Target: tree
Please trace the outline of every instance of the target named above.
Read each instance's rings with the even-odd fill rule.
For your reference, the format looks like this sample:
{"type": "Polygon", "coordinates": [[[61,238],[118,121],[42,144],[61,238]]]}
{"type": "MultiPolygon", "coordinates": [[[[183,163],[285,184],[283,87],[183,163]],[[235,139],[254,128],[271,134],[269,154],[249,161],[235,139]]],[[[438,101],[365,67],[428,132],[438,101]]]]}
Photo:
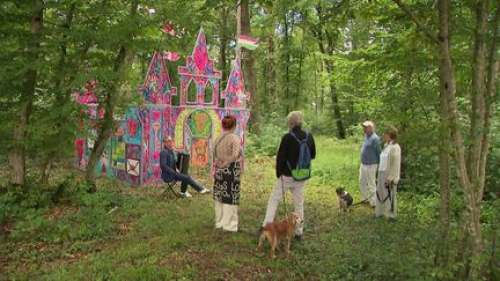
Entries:
{"type": "Polygon", "coordinates": [[[333,57],[337,46],[339,34],[337,29],[334,28],[338,25],[336,16],[342,16],[341,8],[345,3],[344,1],[338,2],[329,6],[321,1],[319,1],[315,7],[315,11],[319,21],[313,26],[312,31],[313,34],[316,38],[319,49],[323,55],[323,62],[329,75],[329,86],[333,112],[333,116],[335,120],[337,131],[337,137],[343,140],[346,136],[346,132],[339,102],[338,89],[334,78],[335,68],[335,62],[333,57]]]}
{"type": "Polygon", "coordinates": [[[103,152],[107,142],[114,130],[114,112],[117,97],[120,86],[132,61],[134,54],[131,44],[135,33],[137,32],[136,21],[137,10],[139,5],[139,0],[135,0],[131,2],[128,20],[124,23],[126,28],[122,37],[118,39],[119,44],[118,51],[113,61],[111,79],[107,80],[103,85],[106,92],[103,107],[105,111],[103,119],[98,124],[98,132],[97,137],[90,155],[86,170],[86,178],[88,182],[92,184],[91,191],[95,191],[95,168],[99,158],[103,152]]]}
{"type": "MultiPolygon", "coordinates": [[[[251,118],[249,122],[249,127],[258,133],[259,129],[259,116],[260,118],[259,105],[257,91],[257,82],[255,73],[254,68],[254,64],[255,64],[253,55],[251,51],[245,50],[241,50],[242,64],[246,85],[246,87],[252,96],[250,102],[251,118]]],[[[250,8],[248,0],[240,0],[239,3],[237,15],[237,39],[241,35],[251,35],[250,14],[250,8]]]]}
{"type": "Polygon", "coordinates": [[[38,62],[40,50],[40,39],[44,21],[43,22],[44,3],[40,0],[32,0],[31,5],[32,9],[31,14],[28,18],[30,19],[30,35],[24,47],[24,56],[27,61],[31,59],[33,63],[27,65],[22,76],[23,82],[22,91],[19,98],[19,110],[17,116],[17,123],[13,130],[13,142],[9,154],[9,161],[12,171],[12,184],[22,186],[25,184],[26,162],[26,157],[25,152],[27,129],[29,125],[38,73],[36,67],[38,62]]]}
{"type": "Polygon", "coordinates": [[[459,122],[456,94],[455,65],[452,60],[452,52],[453,46],[450,39],[451,4],[449,0],[440,0],[438,4],[439,32],[437,36],[421,23],[408,7],[398,0],[393,1],[415,22],[418,27],[432,42],[436,44],[440,59],[439,62],[443,117],[442,136],[447,136],[447,127],[451,131],[448,140],[452,143],[454,150],[454,155],[460,185],[464,192],[464,199],[466,203],[466,209],[464,215],[465,230],[467,235],[466,249],[471,256],[466,256],[466,266],[465,275],[468,280],[479,280],[482,268],[480,260],[484,249],[481,233],[480,216],[485,180],[485,160],[489,152],[489,129],[490,125],[488,121],[491,117],[491,111],[487,110],[486,100],[490,100],[489,107],[497,101],[489,94],[496,93],[496,71],[498,67],[497,46],[498,21],[500,6],[497,0],[497,11],[491,24],[492,39],[489,48],[491,52],[487,52],[487,42],[489,9],[490,1],[475,1],[473,11],[476,17],[476,25],[474,29],[474,46],[472,56],[472,72],[470,100],[472,105],[470,113],[471,124],[469,135],[470,146],[466,146],[459,122]]]}

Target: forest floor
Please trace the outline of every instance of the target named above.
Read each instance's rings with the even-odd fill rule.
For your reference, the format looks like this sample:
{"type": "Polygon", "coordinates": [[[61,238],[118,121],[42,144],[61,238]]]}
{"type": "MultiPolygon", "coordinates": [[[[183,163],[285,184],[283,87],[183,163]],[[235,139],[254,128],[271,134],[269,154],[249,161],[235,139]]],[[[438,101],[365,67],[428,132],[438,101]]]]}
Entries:
{"type": "MultiPolygon", "coordinates": [[[[4,225],[6,235],[0,238],[0,280],[432,280],[433,248],[429,245],[435,245],[435,221],[421,209],[422,201],[418,202],[405,192],[399,193],[400,215],[396,222],[389,222],[383,219],[375,219],[371,208],[362,205],[343,217],[338,214],[334,187],[344,185],[359,200],[357,182],[359,144],[318,138],[318,156],[314,163],[314,177],[307,183],[305,210],[306,229],[303,241],[293,243],[291,256],[286,258],[283,251],[278,252],[278,258],[274,260],[256,251],[257,241],[256,232],[264,216],[267,200],[275,182],[273,158],[267,157],[248,159],[242,185],[239,233],[224,233],[214,229],[212,195],[196,195],[189,199],[166,199],[160,195],[161,190],[153,188],[131,188],[115,181],[101,180],[96,194],[84,194],[77,200],[68,200],[48,207],[27,212],[23,219],[4,225]]],[[[288,210],[292,209],[291,196],[287,195],[288,210]]],[[[279,217],[283,216],[284,209],[281,205],[279,217]]],[[[201,181],[210,187],[210,181],[201,181]]],[[[434,201],[426,205],[437,206],[434,201]]]]}

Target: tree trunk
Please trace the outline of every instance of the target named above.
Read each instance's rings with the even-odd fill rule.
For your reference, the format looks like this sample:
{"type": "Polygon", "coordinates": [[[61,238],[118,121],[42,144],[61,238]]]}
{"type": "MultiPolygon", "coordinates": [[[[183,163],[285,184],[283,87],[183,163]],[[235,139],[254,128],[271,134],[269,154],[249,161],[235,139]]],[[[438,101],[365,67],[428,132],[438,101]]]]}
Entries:
{"type": "MultiPolygon", "coordinates": [[[[321,79],[320,88],[319,107],[319,112],[322,114],[324,112],[325,102],[325,87],[323,84],[323,79],[321,79]]],[[[325,67],[324,62],[323,60],[320,65],[320,70],[321,76],[323,76],[325,71],[325,67]]]]}
{"type": "MultiPolygon", "coordinates": [[[[480,205],[477,199],[477,193],[472,182],[471,183],[467,165],[463,137],[459,127],[456,99],[456,86],[453,69],[449,39],[449,16],[450,0],[440,0],[438,5],[439,9],[439,30],[440,70],[441,82],[446,90],[448,105],[448,123],[455,150],[455,158],[459,182],[464,192],[466,206],[465,221],[468,240],[466,250],[470,252],[466,257],[466,268],[470,268],[465,272],[467,280],[479,280],[481,268],[480,257],[483,251],[483,245],[481,235],[480,220],[480,205]]],[[[472,170],[476,170],[476,167],[470,166],[472,170]]]]}
{"type": "MultiPolygon", "coordinates": [[[[86,180],[91,186],[89,190],[91,192],[96,192],[95,181],[96,177],[95,170],[97,163],[105,148],[108,140],[112,135],[114,127],[114,121],[113,117],[116,97],[120,87],[119,87],[124,78],[126,71],[130,66],[134,55],[128,46],[129,42],[124,42],[115,58],[113,70],[117,74],[115,78],[105,84],[106,96],[104,103],[104,107],[105,111],[103,119],[98,121],[98,135],[90,155],[86,170],[86,180]]],[[[137,13],[138,4],[138,0],[132,1],[130,16],[135,17],[137,13]]],[[[133,38],[133,34],[129,34],[128,38],[133,38]]]]}
{"type": "Polygon", "coordinates": [[[346,135],[346,132],[343,123],[342,116],[338,100],[337,91],[334,79],[332,78],[334,71],[334,66],[332,61],[328,60],[326,64],[327,69],[330,76],[329,82],[331,99],[332,101],[333,115],[335,119],[337,130],[337,137],[340,139],[345,139],[346,135]]]}
{"type": "MultiPolygon", "coordinates": [[[[56,94],[55,104],[54,108],[62,110],[69,100],[69,86],[75,77],[76,71],[72,71],[71,74],[66,74],[65,70],[67,69],[67,44],[66,42],[67,36],[63,35],[61,43],[59,47],[60,51],[60,55],[53,79],[53,83],[56,94]]],[[[54,139],[58,140],[54,143],[60,144],[56,147],[52,147],[46,158],[41,166],[41,177],[40,182],[43,184],[47,184],[49,180],[54,161],[60,151],[59,146],[66,141],[64,131],[65,120],[60,119],[56,121],[55,126],[56,134],[54,139]]],[[[71,26],[76,8],[76,3],[71,3],[64,22],[62,23],[61,27],[69,30],[71,26]]]]}
{"type": "MultiPolygon", "coordinates": [[[[273,35],[268,36],[268,59],[267,64],[266,79],[268,87],[267,92],[269,97],[270,103],[268,104],[276,104],[278,100],[276,96],[276,75],[274,65],[275,65],[274,52],[274,46],[273,35]]],[[[274,108],[271,109],[269,105],[269,110],[274,110],[274,108]]]]}
{"type": "Polygon", "coordinates": [[[476,18],[475,37],[472,67],[472,77],[471,100],[472,108],[471,113],[470,140],[471,142],[468,153],[468,168],[469,176],[474,185],[478,186],[479,174],[479,163],[481,155],[483,142],[482,141],[482,135],[484,123],[485,109],[486,108],[485,101],[486,87],[485,83],[486,79],[486,40],[488,9],[489,0],[484,0],[476,2],[476,18]]]}
{"type": "Polygon", "coordinates": [[[284,113],[288,114],[291,111],[290,106],[290,102],[289,75],[290,54],[289,51],[289,34],[288,29],[289,29],[288,25],[287,14],[285,10],[284,19],[284,37],[285,63],[285,96],[285,108],[286,112],[284,113]]]}
{"type": "MultiPolygon", "coordinates": [[[[468,214],[466,217],[468,219],[467,224],[469,234],[468,247],[471,253],[471,257],[466,261],[469,266],[469,272],[466,272],[469,280],[478,280],[482,272],[484,263],[480,261],[481,256],[484,250],[484,244],[482,239],[480,218],[481,214],[481,206],[484,189],[485,179],[483,175],[485,174],[485,165],[483,166],[481,162],[482,158],[486,158],[489,152],[488,145],[488,135],[486,132],[490,129],[485,127],[486,121],[490,117],[486,115],[487,108],[486,104],[487,92],[486,80],[487,74],[487,65],[486,60],[487,56],[486,35],[488,31],[488,19],[489,1],[484,0],[476,2],[476,18],[475,37],[473,57],[473,71],[471,93],[472,108],[471,117],[471,125],[470,136],[471,144],[468,157],[470,186],[465,192],[471,193],[466,195],[466,203],[468,214]]],[[[497,25],[493,28],[497,29],[497,25]]]]}
{"type": "Polygon", "coordinates": [[[450,10],[450,0],[438,0],[439,22],[439,34],[436,39],[431,32],[423,26],[407,7],[398,0],[393,0],[406,13],[410,16],[422,32],[439,45],[439,62],[440,82],[442,89],[441,93],[445,93],[448,110],[446,118],[453,147],[459,183],[463,190],[466,208],[463,217],[465,244],[460,253],[464,253],[465,272],[464,277],[468,280],[480,280],[484,262],[481,258],[484,247],[481,235],[481,226],[480,221],[482,197],[484,190],[485,159],[489,152],[488,148],[489,132],[489,120],[491,112],[488,110],[494,101],[486,103],[493,87],[495,92],[496,74],[498,66],[496,62],[496,43],[498,30],[498,9],[493,26],[494,38],[490,52],[490,66],[488,78],[493,78],[486,83],[486,44],[485,37],[487,32],[488,0],[476,1],[476,19],[471,96],[472,103],[470,136],[471,142],[467,156],[462,134],[460,129],[456,97],[456,85],[451,55],[451,50],[449,38],[450,10]]]}
{"type": "Polygon", "coordinates": [[[321,19],[323,18],[322,14],[322,10],[321,6],[316,6],[316,10],[320,19],[320,24],[313,32],[317,40],[318,46],[320,51],[325,58],[323,58],[324,64],[328,73],[329,77],[330,96],[332,101],[333,117],[335,118],[337,130],[337,134],[336,134],[339,139],[345,139],[346,135],[346,131],[343,122],[342,115],[338,99],[338,95],[334,78],[334,62],[331,57],[334,54],[336,39],[334,35],[326,29],[325,23],[321,19]]]}
{"type": "Polygon", "coordinates": [[[302,71],[304,56],[304,47],[305,41],[303,37],[302,39],[301,46],[301,50],[299,59],[299,63],[298,78],[299,79],[298,83],[297,92],[294,101],[294,108],[298,108],[300,100],[300,95],[301,97],[303,83],[302,82],[302,71]]]}
{"type": "MultiPolygon", "coordinates": [[[[25,163],[25,150],[27,130],[32,109],[35,88],[37,81],[37,75],[36,62],[28,66],[24,74],[21,98],[20,99],[20,108],[18,114],[18,121],[13,130],[13,145],[9,152],[9,164],[12,170],[11,184],[18,186],[24,186],[25,182],[25,174],[26,170],[25,163]]],[[[43,17],[44,5],[42,0],[33,0],[32,2],[31,29],[31,37],[26,48],[26,56],[28,60],[36,61],[39,56],[39,51],[41,31],[43,26],[43,17]]]]}
{"type": "MultiPolygon", "coordinates": [[[[486,89],[486,105],[484,113],[484,128],[482,136],[482,148],[479,171],[480,171],[479,178],[479,182],[485,184],[487,158],[490,146],[489,138],[491,123],[491,116],[494,116],[495,110],[494,104],[496,104],[497,94],[497,80],[500,63],[498,60],[498,38],[500,15],[500,4],[499,2],[492,25],[493,34],[488,57],[488,73],[486,89]]],[[[482,198],[484,191],[484,187],[479,197],[482,198]]]]}
{"type": "MultiPolygon", "coordinates": [[[[254,68],[254,58],[252,52],[242,48],[241,53],[242,65],[244,73],[246,88],[251,94],[251,98],[249,104],[251,114],[248,127],[253,131],[257,133],[259,132],[259,120],[260,116],[259,107],[259,99],[256,86],[257,84],[254,68]]],[[[251,35],[250,16],[249,0],[240,0],[240,3],[238,7],[237,20],[237,38],[241,35],[251,35]]]]}
{"type": "Polygon", "coordinates": [[[440,242],[438,245],[436,257],[436,265],[442,268],[448,268],[449,256],[449,241],[450,219],[450,147],[449,143],[450,135],[448,125],[448,108],[446,92],[446,84],[444,80],[440,80],[440,121],[441,125],[440,132],[439,159],[439,175],[440,197],[440,242]]]}

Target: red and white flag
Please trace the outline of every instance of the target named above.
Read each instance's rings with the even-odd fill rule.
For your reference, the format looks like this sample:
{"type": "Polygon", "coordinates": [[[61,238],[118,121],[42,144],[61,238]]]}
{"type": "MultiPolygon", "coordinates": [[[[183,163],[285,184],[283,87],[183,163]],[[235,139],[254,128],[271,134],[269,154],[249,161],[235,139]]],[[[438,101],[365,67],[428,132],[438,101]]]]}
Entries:
{"type": "Polygon", "coordinates": [[[247,35],[240,35],[237,41],[237,45],[244,48],[251,50],[255,50],[258,46],[259,44],[258,39],[251,37],[247,35]]]}

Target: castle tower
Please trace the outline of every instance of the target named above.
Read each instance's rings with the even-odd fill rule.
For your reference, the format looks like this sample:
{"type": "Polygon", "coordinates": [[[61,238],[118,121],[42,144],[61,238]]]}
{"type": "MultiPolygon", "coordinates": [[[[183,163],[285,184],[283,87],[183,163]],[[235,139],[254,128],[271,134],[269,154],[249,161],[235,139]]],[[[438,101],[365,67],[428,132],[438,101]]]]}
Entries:
{"type": "Polygon", "coordinates": [[[188,105],[199,106],[218,106],[219,102],[219,87],[221,76],[221,72],[215,69],[213,60],[209,59],[205,33],[200,29],[192,54],[186,58],[186,65],[178,67],[178,73],[180,77],[180,106],[188,105]]]}

